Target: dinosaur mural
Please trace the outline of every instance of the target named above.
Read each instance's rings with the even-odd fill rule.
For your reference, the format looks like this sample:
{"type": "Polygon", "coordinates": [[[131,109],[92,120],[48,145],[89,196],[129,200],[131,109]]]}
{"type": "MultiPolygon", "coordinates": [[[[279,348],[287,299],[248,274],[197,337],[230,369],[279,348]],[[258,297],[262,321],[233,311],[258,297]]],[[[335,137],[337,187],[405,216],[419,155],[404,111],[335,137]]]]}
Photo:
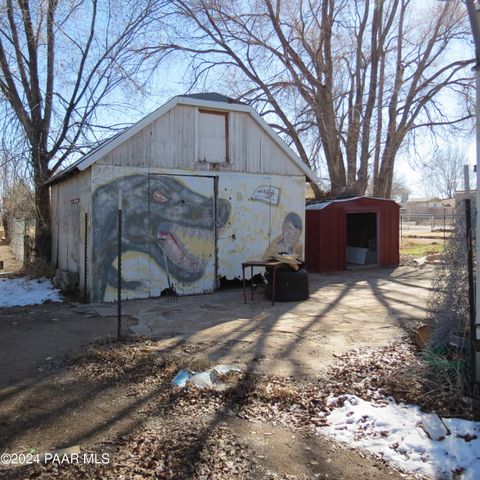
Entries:
{"type": "MultiPolygon", "coordinates": [[[[207,261],[212,261],[212,255],[215,243],[215,221],[217,229],[223,227],[230,216],[230,203],[224,199],[218,199],[215,207],[212,188],[210,196],[197,193],[187,185],[189,177],[174,176],[157,174],[135,174],[116,179],[96,189],[93,196],[93,292],[93,301],[104,301],[106,286],[116,286],[117,272],[115,262],[117,255],[117,214],[119,190],[123,193],[122,211],[123,227],[122,244],[122,252],[136,253],[140,256],[147,257],[174,279],[185,284],[191,284],[204,276],[207,261]]],[[[135,290],[142,288],[143,279],[122,278],[122,289],[135,290]]]]}

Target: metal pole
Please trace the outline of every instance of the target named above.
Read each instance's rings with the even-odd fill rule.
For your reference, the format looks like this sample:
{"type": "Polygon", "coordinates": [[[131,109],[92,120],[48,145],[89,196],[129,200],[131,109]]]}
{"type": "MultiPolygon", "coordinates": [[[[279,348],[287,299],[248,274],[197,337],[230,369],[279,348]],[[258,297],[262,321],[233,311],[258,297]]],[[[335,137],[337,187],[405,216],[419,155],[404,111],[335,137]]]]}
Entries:
{"type": "Polygon", "coordinates": [[[446,209],[444,206],[443,211],[443,237],[444,243],[445,245],[446,235],[446,209]]]}
{"type": "Polygon", "coordinates": [[[472,390],[474,388],[476,381],[476,319],[474,293],[474,283],[473,260],[472,230],[471,225],[471,202],[468,197],[465,201],[466,229],[467,251],[468,284],[469,302],[470,337],[470,357],[471,379],[472,390]]]}
{"type": "Polygon", "coordinates": [[[468,198],[470,198],[470,188],[469,169],[469,165],[467,164],[466,166],[465,164],[463,168],[464,172],[464,188],[465,196],[468,198]]]}
{"type": "Polygon", "coordinates": [[[400,215],[400,243],[402,246],[403,242],[403,217],[404,216],[400,215]]]}
{"type": "Polygon", "coordinates": [[[118,198],[118,228],[117,245],[118,249],[117,256],[117,338],[120,338],[121,334],[121,275],[122,237],[122,193],[120,190],[118,198]]]}
{"type": "Polygon", "coordinates": [[[466,5],[473,37],[476,51],[477,67],[480,65],[480,26],[478,10],[479,6],[477,0],[465,0],[466,5]]]}
{"type": "MultiPolygon", "coordinates": [[[[479,174],[480,168],[480,66],[478,62],[478,56],[480,52],[480,46],[476,39],[477,56],[476,75],[476,178],[476,243],[476,253],[477,265],[480,259],[480,221],[479,217],[480,207],[480,178],[479,174]]],[[[476,338],[477,334],[476,327],[480,325],[479,310],[476,306],[480,304],[480,288],[477,288],[475,295],[475,307],[476,323],[474,330],[470,333],[476,338]]],[[[476,284],[480,286],[480,268],[477,266],[476,273],[476,284]]],[[[476,381],[480,383],[480,367],[476,371],[476,381]]],[[[479,357],[479,355],[474,350],[476,357],[479,357]]],[[[478,28],[478,21],[477,23],[477,30],[478,28]]]]}
{"type": "MultiPolygon", "coordinates": [[[[476,74],[476,167],[477,171],[476,192],[476,239],[480,240],[480,222],[478,216],[480,209],[480,180],[479,176],[480,166],[480,18],[479,5],[477,0],[465,0],[467,10],[475,46],[476,60],[476,64],[475,68],[476,74]]],[[[477,325],[480,325],[480,318],[477,317],[479,309],[475,309],[475,324],[471,324],[471,332],[472,339],[476,338],[476,331],[477,325]]],[[[476,241],[476,253],[477,263],[480,258],[480,242],[476,241]]],[[[476,305],[480,305],[480,288],[475,292],[476,305]]],[[[477,285],[480,285],[480,268],[476,268],[476,277],[477,285]]],[[[480,378],[476,375],[475,380],[480,383],[480,378]]],[[[480,368],[475,369],[477,374],[480,373],[480,368]]],[[[477,355],[474,347],[473,349],[474,355],[477,355]]]]}
{"type": "MultiPolygon", "coordinates": [[[[480,259],[480,222],[478,216],[480,209],[480,179],[479,175],[480,167],[480,19],[478,9],[478,2],[471,0],[467,0],[467,7],[471,26],[475,44],[476,54],[476,110],[476,177],[476,243],[476,254],[477,264],[480,259]]],[[[475,321],[476,325],[470,325],[474,327],[471,333],[472,339],[476,338],[477,334],[476,327],[480,325],[479,310],[476,306],[480,304],[480,288],[477,288],[475,293],[476,299],[475,305],[475,321]]],[[[476,268],[476,283],[480,286],[480,268],[476,268]]],[[[475,364],[476,381],[480,383],[480,368],[477,369],[475,364]]],[[[475,357],[480,356],[476,352],[476,341],[473,349],[475,357]]]]}
{"type": "Polygon", "coordinates": [[[30,262],[29,242],[29,237],[28,235],[24,235],[23,238],[23,266],[27,266],[30,262]]]}
{"type": "Polygon", "coordinates": [[[88,276],[87,272],[88,264],[87,258],[88,254],[88,213],[85,213],[84,222],[84,301],[86,302],[88,301],[87,284],[87,280],[88,276]]]}

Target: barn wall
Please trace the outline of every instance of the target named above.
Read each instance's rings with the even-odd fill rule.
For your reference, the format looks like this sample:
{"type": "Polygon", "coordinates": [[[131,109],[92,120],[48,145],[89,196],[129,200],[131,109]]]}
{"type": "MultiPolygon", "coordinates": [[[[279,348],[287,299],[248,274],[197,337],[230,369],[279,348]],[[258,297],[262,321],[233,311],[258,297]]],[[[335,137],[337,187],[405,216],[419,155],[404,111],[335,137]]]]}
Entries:
{"type": "Polygon", "coordinates": [[[305,177],[285,177],[277,175],[266,176],[243,174],[220,174],[219,179],[219,197],[231,203],[231,212],[228,222],[219,233],[218,245],[219,257],[219,276],[230,279],[241,276],[241,262],[261,259],[271,251],[287,251],[304,257],[305,209],[304,205],[305,191],[305,177]],[[284,230],[291,227],[296,228],[285,241],[284,237],[290,234],[284,230]],[[296,225],[284,225],[286,218],[288,223],[296,225]]]}
{"type": "Polygon", "coordinates": [[[94,273],[93,301],[109,301],[115,298],[116,259],[115,248],[116,243],[115,232],[118,191],[120,187],[124,193],[124,254],[122,260],[122,269],[126,283],[122,293],[127,298],[158,296],[163,289],[168,287],[168,277],[180,295],[212,291],[216,286],[218,277],[235,278],[241,276],[241,262],[253,259],[261,259],[269,250],[290,249],[295,253],[303,254],[304,230],[304,204],[305,184],[304,177],[264,176],[233,173],[219,173],[216,178],[205,173],[194,175],[188,170],[135,167],[119,167],[95,164],[92,168],[94,250],[93,267],[94,273]],[[165,259],[163,248],[157,239],[160,231],[171,232],[179,249],[167,251],[165,259]],[[180,263],[190,265],[190,275],[175,267],[180,263]],[[216,228],[213,216],[215,212],[214,195],[218,196],[216,204],[216,228]],[[215,271],[215,254],[219,260],[215,271]],[[217,240],[215,252],[215,227],[217,240]]]}
{"type": "Polygon", "coordinates": [[[79,274],[79,287],[82,292],[84,288],[85,242],[85,214],[90,212],[91,180],[90,168],[58,184],[53,185],[51,189],[52,217],[52,262],[57,269],[73,272],[79,274]]]}
{"type": "Polygon", "coordinates": [[[193,163],[195,147],[195,108],[186,106],[177,106],[156,120],[96,162],[101,165],[133,166],[175,168],[191,168],[193,163]]]}
{"type": "Polygon", "coordinates": [[[230,156],[233,170],[242,172],[259,173],[270,173],[278,175],[301,175],[302,173],[298,168],[279,146],[273,141],[263,129],[259,128],[258,124],[251,116],[246,113],[232,112],[230,115],[230,156]]]}
{"type": "MultiPolygon", "coordinates": [[[[134,166],[188,170],[195,172],[203,172],[217,175],[219,171],[287,175],[305,175],[288,156],[257,123],[248,113],[228,111],[227,160],[223,163],[218,163],[219,151],[226,146],[218,142],[218,149],[211,147],[212,156],[211,161],[203,161],[204,149],[200,146],[199,132],[205,136],[209,134],[208,115],[201,118],[201,129],[199,125],[199,109],[193,106],[178,105],[103,157],[96,164],[124,166],[134,166]]],[[[218,134],[218,116],[211,115],[211,140],[216,141],[218,134]]]]}

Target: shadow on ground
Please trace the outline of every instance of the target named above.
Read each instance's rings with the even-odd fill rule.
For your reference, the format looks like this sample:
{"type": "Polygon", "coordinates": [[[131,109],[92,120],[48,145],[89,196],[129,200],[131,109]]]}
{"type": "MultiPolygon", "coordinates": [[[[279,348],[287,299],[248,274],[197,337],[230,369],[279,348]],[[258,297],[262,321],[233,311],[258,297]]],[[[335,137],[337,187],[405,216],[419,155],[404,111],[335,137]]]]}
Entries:
{"type": "MultiPolygon", "coordinates": [[[[194,466],[199,460],[203,445],[234,408],[241,408],[259,373],[313,380],[335,360],[335,356],[356,347],[383,345],[401,336],[404,323],[421,321],[425,315],[425,307],[433,270],[402,267],[396,269],[383,269],[310,276],[310,299],[305,302],[277,303],[273,306],[259,294],[245,305],[241,289],[221,291],[211,295],[178,298],[174,303],[163,298],[125,302],[124,309],[131,328],[156,340],[140,358],[133,358],[126,372],[119,378],[79,378],[72,369],[53,370],[49,375],[38,371],[39,358],[53,348],[57,357],[75,351],[80,344],[115,332],[114,305],[31,307],[27,309],[4,309],[0,314],[0,336],[6,339],[9,350],[0,359],[4,368],[0,393],[0,446],[5,450],[22,451],[33,447],[41,450],[78,444],[89,445],[133,433],[154,419],[161,422],[175,414],[176,395],[171,386],[171,372],[162,376],[165,355],[190,358],[201,357],[216,363],[235,363],[243,367],[244,379],[222,407],[204,419],[188,454],[189,462],[194,466]],[[41,355],[29,355],[30,347],[34,352],[40,348],[41,355]],[[50,317],[60,310],[65,318],[50,317]]],[[[346,452],[336,454],[336,461],[331,462],[332,451],[327,441],[316,438],[314,444],[297,456],[307,475],[326,471],[337,472],[337,477],[356,478],[384,478],[385,473],[380,465],[364,465],[359,457],[346,452]],[[315,451],[315,462],[311,464],[307,458],[312,447],[315,451]]],[[[289,433],[274,433],[285,450],[306,447],[305,441],[287,441],[289,433]]],[[[245,425],[234,425],[239,419],[229,419],[229,425],[248,437],[245,425]]],[[[281,450],[277,445],[271,452],[281,450]]]]}

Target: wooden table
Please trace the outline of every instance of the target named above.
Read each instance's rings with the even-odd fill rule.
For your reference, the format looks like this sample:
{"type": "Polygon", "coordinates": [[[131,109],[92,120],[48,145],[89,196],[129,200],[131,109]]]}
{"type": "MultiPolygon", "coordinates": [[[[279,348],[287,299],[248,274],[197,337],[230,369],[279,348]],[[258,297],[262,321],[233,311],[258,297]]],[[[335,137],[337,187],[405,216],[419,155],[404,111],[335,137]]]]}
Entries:
{"type": "Polygon", "coordinates": [[[242,265],[243,287],[244,301],[245,305],[247,303],[246,292],[245,269],[246,268],[250,267],[251,271],[251,297],[253,301],[254,288],[253,283],[253,267],[270,268],[273,270],[272,287],[272,305],[274,305],[275,292],[276,276],[276,270],[285,263],[278,261],[266,261],[254,260],[252,261],[243,262],[242,265]]]}

